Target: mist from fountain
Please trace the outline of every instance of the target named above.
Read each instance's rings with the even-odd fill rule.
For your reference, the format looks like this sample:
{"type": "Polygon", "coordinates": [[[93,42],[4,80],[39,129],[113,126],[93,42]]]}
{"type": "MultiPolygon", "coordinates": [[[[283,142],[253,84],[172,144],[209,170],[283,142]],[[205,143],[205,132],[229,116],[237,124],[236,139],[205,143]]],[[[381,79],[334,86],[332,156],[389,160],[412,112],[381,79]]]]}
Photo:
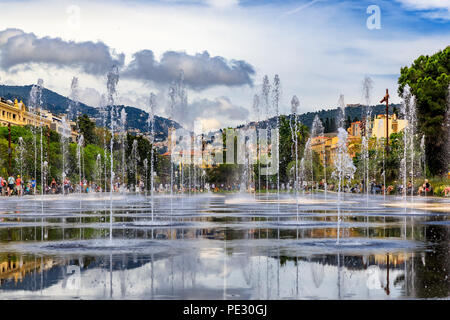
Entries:
{"type": "Polygon", "coordinates": [[[148,188],[148,158],[145,158],[143,161],[144,174],[144,178],[145,184],[144,183],[145,190],[144,188],[145,195],[147,198],[148,188]]]}
{"type": "MultiPolygon", "coordinates": [[[[292,115],[289,123],[291,131],[291,136],[294,146],[293,151],[295,155],[294,181],[293,183],[296,201],[298,201],[298,173],[298,125],[297,116],[299,104],[299,99],[294,95],[291,100],[291,111],[292,115]]],[[[297,215],[297,221],[298,219],[298,213],[297,215]]]]}
{"type": "Polygon", "coordinates": [[[301,184],[302,192],[303,197],[305,194],[305,188],[306,176],[305,159],[303,156],[301,160],[300,159],[299,170],[299,180],[301,184]]]}
{"type": "MultiPolygon", "coordinates": [[[[179,76],[175,84],[176,102],[174,106],[174,120],[181,122],[182,118],[186,111],[188,104],[188,99],[187,92],[184,81],[184,71],[180,70],[179,76]]],[[[180,170],[180,188],[181,192],[185,192],[185,170],[186,162],[187,158],[186,151],[189,151],[189,158],[190,156],[190,150],[182,150],[180,170]]],[[[191,143],[183,140],[184,145],[191,143]]],[[[190,184],[187,188],[190,189],[190,184]]]]}
{"type": "MultiPolygon", "coordinates": [[[[71,136],[71,130],[70,121],[67,117],[63,117],[62,120],[62,126],[63,130],[60,136],[62,163],[62,167],[61,174],[62,182],[64,185],[64,183],[66,179],[68,168],[69,147],[69,143],[71,136]]],[[[64,197],[64,188],[62,188],[62,194],[64,197]]]]}
{"type": "Polygon", "coordinates": [[[22,137],[19,137],[18,140],[18,144],[16,148],[16,160],[15,158],[18,167],[19,167],[20,176],[21,176],[23,180],[23,171],[24,163],[26,152],[26,148],[25,143],[22,137]]]}
{"type": "Polygon", "coordinates": [[[97,186],[101,186],[102,168],[102,159],[101,154],[97,154],[96,160],[95,177],[96,184],[97,186]]]}
{"type": "Polygon", "coordinates": [[[151,145],[150,156],[150,180],[151,203],[152,217],[153,222],[153,214],[154,200],[153,196],[154,186],[154,147],[155,135],[154,131],[155,119],[155,113],[157,105],[156,100],[156,95],[153,93],[151,93],[149,98],[148,127],[150,134],[150,141],[151,145]]]}
{"type": "Polygon", "coordinates": [[[415,97],[411,93],[408,87],[406,87],[403,96],[403,101],[401,105],[401,113],[406,121],[406,126],[403,131],[403,157],[401,161],[402,168],[401,172],[401,176],[403,179],[403,194],[405,201],[408,192],[407,179],[410,179],[411,190],[410,191],[411,199],[413,202],[414,190],[414,179],[417,172],[414,171],[414,167],[420,167],[420,162],[418,165],[416,156],[415,158],[417,140],[416,135],[416,108],[415,97]]]}
{"type": "Polygon", "coordinates": [[[312,141],[311,137],[309,137],[305,144],[303,155],[301,162],[302,166],[302,174],[303,180],[306,184],[307,188],[310,184],[311,181],[311,194],[313,190],[314,181],[313,166],[313,155],[311,145],[312,141]]]}
{"type": "Polygon", "coordinates": [[[111,70],[107,75],[107,103],[110,108],[110,130],[111,134],[110,147],[110,239],[112,242],[112,227],[113,219],[112,202],[112,198],[114,190],[114,180],[115,176],[114,169],[114,136],[116,113],[115,98],[117,94],[116,88],[119,80],[119,74],[117,66],[113,66],[111,70]]]}
{"type": "Polygon", "coordinates": [[[139,186],[138,177],[138,163],[140,159],[138,152],[138,140],[134,139],[136,140],[133,140],[131,155],[131,160],[132,166],[130,171],[134,176],[134,184],[132,190],[136,192],[138,192],[138,184],[139,186]]]}
{"type": "MultiPolygon", "coordinates": [[[[41,111],[42,113],[41,107],[43,102],[42,99],[43,81],[42,79],[38,79],[37,85],[33,85],[30,91],[29,103],[30,111],[33,115],[33,125],[32,130],[34,138],[33,140],[34,154],[34,176],[37,181],[38,150],[37,149],[37,127],[40,126],[40,134],[41,148],[42,150],[42,127],[41,122],[42,124],[41,111]],[[37,120],[39,115],[39,121],[37,120]]],[[[42,165],[43,159],[42,157],[43,151],[41,150],[41,156],[40,160],[41,166],[41,185],[43,188],[42,173],[42,165]]],[[[42,188],[41,192],[42,194],[43,190],[42,188]]]]}
{"type": "MultiPolygon", "coordinates": [[[[78,124],[77,119],[79,115],[78,106],[79,105],[78,98],[78,93],[79,89],[77,77],[73,77],[71,81],[71,91],[69,97],[69,102],[68,106],[67,115],[62,117],[62,131],[60,137],[62,160],[61,180],[63,185],[66,179],[68,168],[69,146],[71,135],[72,128],[71,127],[70,121],[76,121],[77,127],[78,132],[78,124]]],[[[62,194],[64,197],[64,188],[62,188],[62,194]]]]}
{"type": "Polygon", "coordinates": [[[367,197],[367,202],[369,197],[370,172],[369,147],[369,143],[371,135],[371,121],[372,115],[371,100],[373,85],[373,81],[370,77],[366,76],[363,80],[362,84],[362,88],[363,98],[365,102],[365,111],[363,116],[364,126],[364,134],[362,140],[362,147],[363,169],[363,177],[365,189],[367,197]]]}
{"type": "MultiPolygon", "coordinates": [[[[77,145],[77,161],[79,177],[78,181],[79,191],[79,192],[81,196],[83,186],[83,182],[84,178],[82,172],[82,163],[83,152],[84,138],[83,134],[80,134],[78,138],[77,145]]],[[[80,196],[80,202],[82,198],[80,196]]]]}
{"type": "MultiPolygon", "coordinates": [[[[269,94],[270,96],[271,87],[269,79],[267,75],[266,74],[263,78],[262,91],[261,95],[263,103],[263,107],[265,112],[266,122],[267,123],[266,128],[268,133],[268,135],[270,131],[268,130],[270,126],[269,125],[270,111],[269,94]]],[[[266,195],[268,195],[269,189],[269,172],[270,171],[266,170],[266,195]]],[[[269,139],[269,135],[265,138],[269,139]]]]}
{"type": "MultiPolygon", "coordinates": [[[[67,117],[69,121],[77,121],[79,114],[78,105],[79,107],[79,97],[78,99],[79,91],[79,82],[77,77],[73,77],[71,81],[71,91],[69,97],[70,101],[69,101],[67,113],[67,117]]],[[[78,128],[78,123],[77,125],[77,130],[78,128]]]]}
{"type": "MultiPolygon", "coordinates": [[[[311,132],[311,136],[314,140],[314,138],[319,139],[323,139],[324,133],[324,128],[322,122],[319,117],[320,116],[316,115],[313,121],[311,132]]],[[[323,153],[323,157],[324,177],[324,185],[325,195],[326,197],[327,188],[327,184],[326,173],[327,175],[326,168],[326,164],[325,143],[323,143],[323,147],[321,152],[323,153]]],[[[312,150],[311,152],[311,162],[312,170],[313,172],[313,167],[312,150]]]]}
{"type": "Polygon", "coordinates": [[[127,114],[124,106],[121,110],[120,116],[120,120],[119,133],[118,131],[120,149],[121,161],[120,167],[121,169],[121,190],[123,193],[126,189],[127,185],[127,163],[126,159],[127,139],[127,127],[126,129],[127,123],[126,124],[127,118],[127,114]]]}
{"type": "MultiPolygon", "coordinates": [[[[423,178],[425,181],[426,177],[426,162],[425,143],[425,135],[422,135],[422,137],[420,141],[420,150],[421,166],[423,178]]],[[[425,197],[427,192],[425,188],[425,197]]]]}
{"type": "Polygon", "coordinates": [[[105,94],[102,94],[100,103],[99,107],[100,115],[102,119],[102,125],[104,129],[103,132],[103,168],[104,184],[102,184],[102,189],[103,187],[104,192],[107,192],[107,176],[108,178],[107,172],[108,164],[107,166],[108,154],[107,133],[106,127],[107,129],[108,109],[108,104],[107,99],[105,94]]]}
{"type": "MultiPolygon", "coordinates": [[[[275,112],[276,120],[277,141],[276,140],[277,146],[277,150],[276,152],[278,153],[276,159],[279,159],[279,131],[280,125],[279,120],[280,116],[279,105],[281,97],[281,84],[280,79],[278,75],[275,75],[273,83],[272,96],[273,107],[275,112]]],[[[280,178],[279,165],[279,161],[276,161],[277,181],[277,195],[278,201],[279,203],[280,189],[280,178]]]]}
{"type": "MultiPolygon", "coordinates": [[[[260,151],[259,132],[258,127],[260,119],[260,100],[259,95],[255,94],[254,96],[253,103],[253,111],[256,123],[257,123],[256,127],[257,141],[257,149],[258,169],[258,194],[260,193],[261,189],[261,172],[260,157],[261,153],[260,151]]],[[[256,193],[256,186],[255,188],[255,195],[256,193]]]]}
{"type": "Polygon", "coordinates": [[[344,96],[340,95],[338,102],[339,109],[338,110],[338,117],[337,122],[339,126],[338,129],[338,134],[337,153],[334,162],[335,169],[333,172],[333,177],[338,179],[338,221],[337,244],[339,244],[340,234],[340,226],[341,216],[340,212],[341,198],[342,187],[345,182],[345,178],[351,180],[356,170],[356,169],[350,156],[348,153],[347,143],[348,133],[344,128],[345,114],[345,107],[344,96]]]}

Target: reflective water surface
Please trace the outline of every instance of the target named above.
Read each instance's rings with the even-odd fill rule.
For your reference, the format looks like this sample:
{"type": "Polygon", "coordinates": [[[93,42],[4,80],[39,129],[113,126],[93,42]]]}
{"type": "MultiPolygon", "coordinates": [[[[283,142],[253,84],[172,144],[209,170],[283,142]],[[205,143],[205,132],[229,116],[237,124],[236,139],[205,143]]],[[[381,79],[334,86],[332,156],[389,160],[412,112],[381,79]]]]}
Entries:
{"type": "Polygon", "coordinates": [[[156,196],[153,201],[144,195],[115,194],[110,201],[110,194],[81,195],[10,198],[0,200],[0,299],[268,299],[359,299],[450,298],[450,271],[450,200],[410,198],[374,196],[344,195],[340,204],[335,194],[302,195],[297,199],[292,195],[263,194],[259,196],[239,194],[206,194],[174,197],[156,196]],[[113,237],[110,241],[110,227],[113,237]]]}

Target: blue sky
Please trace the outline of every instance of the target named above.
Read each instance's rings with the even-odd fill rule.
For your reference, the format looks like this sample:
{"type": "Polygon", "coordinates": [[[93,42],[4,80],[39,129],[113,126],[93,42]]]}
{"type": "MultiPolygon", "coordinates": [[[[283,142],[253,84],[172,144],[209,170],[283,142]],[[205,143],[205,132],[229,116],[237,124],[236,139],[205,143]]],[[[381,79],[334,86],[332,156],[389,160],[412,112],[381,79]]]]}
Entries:
{"type": "Polygon", "coordinates": [[[204,0],[186,1],[170,0],[148,1],[71,1],[38,0],[34,1],[1,1],[3,12],[9,12],[0,19],[0,29],[17,28],[21,34],[4,32],[0,35],[0,84],[31,84],[42,78],[47,87],[65,95],[69,95],[71,78],[77,75],[81,87],[79,96],[83,102],[93,105],[98,104],[102,93],[106,91],[104,70],[114,61],[121,62],[121,78],[118,89],[120,102],[146,109],[149,92],[158,94],[159,114],[165,115],[168,83],[177,69],[184,65],[187,82],[192,85],[188,92],[190,107],[182,119],[201,120],[208,127],[231,125],[254,119],[251,109],[254,94],[259,93],[262,78],[266,73],[271,79],[278,73],[282,84],[282,114],[289,111],[289,101],[294,94],[300,98],[300,113],[336,106],[339,94],[344,94],[347,103],[362,102],[361,82],[366,75],[372,77],[374,84],[372,103],[376,103],[388,87],[394,102],[401,101],[396,95],[398,75],[402,66],[408,65],[421,54],[432,54],[450,44],[450,0],[335,1],[329,0],[204,0]],[[369,30],[366,25],[367,9],[371,5],[378,5],[381,11],[381,30],[369,30]]]}

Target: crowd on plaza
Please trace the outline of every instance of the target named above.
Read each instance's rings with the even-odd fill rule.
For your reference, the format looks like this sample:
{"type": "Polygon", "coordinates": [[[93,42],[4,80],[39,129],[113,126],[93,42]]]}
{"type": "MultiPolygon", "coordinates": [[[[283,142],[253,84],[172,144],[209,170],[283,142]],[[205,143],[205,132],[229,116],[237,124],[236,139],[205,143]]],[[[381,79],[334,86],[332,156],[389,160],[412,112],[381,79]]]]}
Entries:
{"type": "MultiPolygon", "coordinates": [[[[386,191],[384,185],[372,180],[368,186],[368,192],[371,194],[386,194],[391,195],[404,193],[404,188],[402,183],[398,184],[396,180],[393,184],[387,186],[386,191]]],[[[414,188],[411,181],[408,181],[406,188],[406,195],[433,195],[433,188],[426,178],[421,186],[414,188]]],[[[300,191],[325,190],[325,185],[327,190],[328,191],[338,191],[338,185],[332,183],[327,185],[324,180],[318,182],[310,183],[306,182],[300,183],[299,188],[300,191]]],[[[361,182],[353,185],[354,186],[343,185],[341,189],[342,192],[351,193],[365,193],[366,189],[364,181],[361,182]]],[[[216,192],[229,191],[236,191],[240,190],[239,184],[212,184],[212,191],[216,192]]],[[[288,184],[280,183],[280,190],[285,191],[291,191],[295,190],[293,184],[288,184]]],[[[445,196],[450,196],[450,186],[445,186],[443,191],[445,196]]],[[[268,190],[276,190],[277,186],[272,183],[268,185],[268,190]]],[[[267,187],[261,183],[261,192],[265,192],[267,187]]],[[[250,189],[254,191],[254,185],[252,185],[250,189]]]]}
{"type": "MultiPolygon", "coordinates": [[[[6,178],[0,176],[0,196],[11,196],[15,195],[19,196],[28,195],[41,194],[41,190],[38,190],[36,179],[32,178],[25,182],[20,175],[15,176],[11,175],[6,178]]],[[[80,193],[99,192],[103,191],[101,186],[93,182],[90,182],[83,178],[79,183],[72,183],[69,178],[65,178],[62,183],[53,178],[48,185],[44,185],[44,194],[59,194],[80,193]]],[[[139,192],[144,190],[144,182],[140,181],[136,189],[139,192]]],[[[120,182],[115,182],[113,186],[115,192],[119,191],[121,187],[120,182]]],[[[39,189],[43,188],[40,185],[39,189]]]]}
{"type": "MultiPolygon", "coordinates": [[[[50,183],[43,186],[44,190],[43,194],[61,194],[78,193],[103,192],[102,186],[82,178],[79,183],[73,183],[66,177],[62,183],[53,178],[50,183]]],[[[25,182],[20,175],[15,176],[11,175],[6,178],[0,177],[0,196],[11,196],[15,195],[20,196],[27,195],[40,194],[42,190],[38,190],[35,177],[25,182]]],[[[395,181],[393,185],[388,185],[386,189],[385,184],[379,184],[375,180],[370,182],[368,189],[363,181],[352,186],[343,185],[341,190],[342,192],[353,193],[365,193],[367,189],[372,194],[386,194],[391,195],[404,193],[404,188],[403,184],[399,184],[395,181]]],[[[408,181],[406,188],[406,194],[411,195],[433,195],[433,188],[426,178],[421,186],[414,188],[412,182],[408,181]]],[[[338,191],[338,186],[334,184],[327,184],[323,181],[312,183],[304,182],[300,184],[299,191],[324,190],[326,185],[327,191],[338,191]]],[[[205,189],[215,192],[229,191],[231,192],[241,190],[241,185],[237,184],[206,184],[205,189]]],[[[186,192],[187,190],[196,191],[203,191],[203,188],[198,188],[194,187],[187,189],[184,185],[181,189],[174,185],[173,188],[175,192],[186,192]]],[[[143,192],[146,190],[144,181],[140,180],[132,189],[136,192],[143,192]]],[[[126,189],[120,181],[116,181],[113,185],[114,193],[126,189]]],[[[295,189],[293,185],[281,183],[279,188],[283,191],[292,191],[295,189]]],[[[159,188],[155,188],[155,192],[166,192],[170,191],[170,185],[163,186],[162,183],[159,188]]],[[[443,191],[445,196],[450,196],[450,186],[445,186],[443,191]]],[[[277,190],[276,185],[268,184],[269,190],[277,190]]],[[[266,191],[266,185],[261,185],[261,192],[266,191]]],[[[255,186],[253,184],[250,189],[255,190],[255,186]]]]}
{"type": "MultiPolygon", "coordinates": [[[[390,195],[397,194],[403,194],[406,192],[407,195],[433,195],[433,188],[426,178],[423,183],[419,186],[415,188],[411,180],[409,180],[405,187],[402,183],[398,183],[395,180],[394,183],[386,186],[382,183],[378,183],[374,180],[369,183],[368,188],[363,181],[352,186],[348,186],[344,185],[342,189],[343,192],[358,193],[365,193],[367,189],[367,191],[372,194],[386,194],[390,195]]],[[[327,186],[327,190],[334,191],[338,191],[338,186],[331,184],[327,186]]],[[[444,191],[444,196],[450,196],[450,186],[445,186],[444,191]]],[[[322,180],[318,185],[318,189],[324,189],[324,184],[322,180]]]]}

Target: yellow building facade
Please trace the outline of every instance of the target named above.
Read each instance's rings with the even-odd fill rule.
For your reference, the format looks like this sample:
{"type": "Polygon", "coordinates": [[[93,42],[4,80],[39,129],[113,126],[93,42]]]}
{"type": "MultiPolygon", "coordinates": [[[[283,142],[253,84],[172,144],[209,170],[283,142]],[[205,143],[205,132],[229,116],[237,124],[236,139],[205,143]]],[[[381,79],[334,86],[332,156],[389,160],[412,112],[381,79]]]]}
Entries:
{"type": "Polygon", "coordinates": [[[0,126],[8,126],[9,124],[13,126],[22,126],[31,125],[39,127],[44,126],[56,131],[60,134],[64,134],[71,137],[72,141],[76,141],[78,133],[71,129],[75,123],[70,121],[70,129],[63,127],[63,118],[58,117],[47,111],[39,108],[36,113],[32,113],[27,110],[26,106],[22,101],[18,102],[16,98],[13,102],[0,97],[0,126]]]}
{"type": "MultiPolygon", "coordinates": [[[[311,145],[312,150],[319,154],[322,165],[326,162],[327,166],[333,165],[338,149],[338,138],[336,132],[322,136],[312,138],[311,145]]],[[[353,122],[347,130],[348,134],[347,145],[349,154],[352,158],[356,156],[356,153],[360,151],[359,148],[362,138],[362,123],[358,120],[357,122],[353,122]]],[[[382,114],[379,115],[369,124],[371,128],[371,138],[381,139],[382,138],[386,138],[386,116],[382,114]]],[[[389,135],[393,133],[397,133],[403,130],[408,124],[407,120],[400,119],[394,114],[388,117],[389,135]]]]}
{"type": "MultiPolygon", "coordinates": [[[[386,115],[380,113],[371,123],[371,133],[372,131],[371,137],[379,139],[382,138],[386,138],[386,115]]],[[[389,135],[393,133],[397,133],[403,130],[407,125],[407,120],[402,119],[398,119],[396,115],[394,114],[388,117],[388,127],[389,135]]]]}
{"type": "Polygon", "coordinates": [[[10,100],[6,100],[0,97],[0,125],[6,126],[9,124],[17,126],[33,125],[37,126],[44,125],[50,127],[51,123],[51,119],[42,118],[41,120],[38,115],[28,112],[25,105],[22,101],[18,102],[16,98],[14,102],[10,100]]]}

